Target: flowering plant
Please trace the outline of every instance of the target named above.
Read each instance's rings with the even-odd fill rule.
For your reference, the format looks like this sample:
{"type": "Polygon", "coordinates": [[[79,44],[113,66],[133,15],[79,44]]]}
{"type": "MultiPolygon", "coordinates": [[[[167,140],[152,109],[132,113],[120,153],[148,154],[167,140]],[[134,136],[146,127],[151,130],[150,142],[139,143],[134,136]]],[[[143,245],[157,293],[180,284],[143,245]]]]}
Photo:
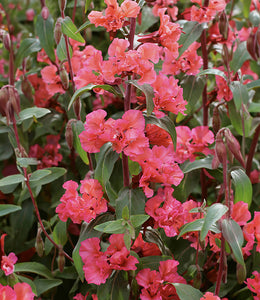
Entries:
{"type": "Polygon", "coordinates": [[[22,3],[4,0],[0,7],[0,162],[0,213],[1,243],[0,299],[113,299],[199,300],[212,299],[260,299],[260,220],[259,177],[260,173],[258,143],[260,133],[259,112],[260,5],[258,1],[192,0],[116,0],[94,1],[61,0],[49,3],[45,0],[22,3]]]}

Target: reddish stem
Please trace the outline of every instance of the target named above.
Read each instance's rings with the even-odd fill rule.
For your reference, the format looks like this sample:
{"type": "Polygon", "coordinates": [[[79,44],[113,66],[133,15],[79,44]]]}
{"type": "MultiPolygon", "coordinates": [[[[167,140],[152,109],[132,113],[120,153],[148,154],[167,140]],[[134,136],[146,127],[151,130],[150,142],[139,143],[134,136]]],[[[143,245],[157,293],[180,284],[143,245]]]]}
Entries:
{"type": "Polygon", "coordinates": [[[74,4],[72,18],[73,23],[75,21],[75,17],[77,4],[77,0],[74,0],[74,4]]]}
{"type": "Polygon", "coordinates": [[[221,283],[223,276],[224,266],[225,248],[225,240],[222,233],[221,239],[221,243],[220,260],[218,274],[217,279],[215,291],[215,295],[219,295],[221,283]]]}

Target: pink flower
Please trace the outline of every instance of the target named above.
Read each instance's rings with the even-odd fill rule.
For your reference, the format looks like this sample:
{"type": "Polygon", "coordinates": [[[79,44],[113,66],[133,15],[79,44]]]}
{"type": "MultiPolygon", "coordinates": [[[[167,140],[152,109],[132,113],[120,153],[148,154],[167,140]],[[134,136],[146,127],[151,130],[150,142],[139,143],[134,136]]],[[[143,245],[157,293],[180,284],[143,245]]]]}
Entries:
{"type": "Polygon", "coordinates": [[[257,242],[256,251],[260,252],[260,212],[256,211],[254,213],[254,219],[250,222],[245,225],[243,229],[244,236],[247,241],[252,244],[255,240],[256,238],[257,242]]]}
{"type": "Polygon", "coordinates": [[[135,251],[139,256],[139,257],[154,256],[160,256],[161,254],[161,252],[159,248],[155,243],[145,242],[142,237],[142,235],[140,232],[139,234],[131,248],[131,250],[135,251]]]}
{"type": "Polygon", "coordinates": [[[247,224],[247,223],[251,218],[251,214],[248,209],[248,204],[242,201],[239,201],[233,205],[231,217],[241,226],[243,226],[247,224]]]}
{"type": "Polygon", "coordinates": [[[13,273],[14,271],[14,265],[17,261],[18,259],[16,255],[12,252],[7,256],[2,256],[1,264],[1,268],[4,272],[6,276],[7,276],[13,273]]]}
{"type": "Polygon", "coordinates": [[[14,290],[9,286],[4,286],[0,284],[0,300],[6,300],[8,299],[13,300],[17,300],[16,294],[14,290]]]}
{"type": "Polygon", "coordinates": [[[260,273],[256,271],[255,271],[251,274],[254,275],[254,278],[248,278],[245,282],[247,285],[248,289],[252,291],[252,292],[256,294],[256,296],[254,296],[254,300],[259,300],[260,298],[260,273]]]}
{"type": "Polygon", "coordinates": [[[16,283],[14,286],[14,290],[16,294],[17,298],[17,300],[33,300],[35,295],[32,291],[30,285],[24,282],[25,283],[16,283]]]}
{"type": "Polygon", "coordinates": [[[44,67],[41,71],[42,79],[47,85],[47,89],[50,94],[53,95],[56,93],[64,94],[65,92],[65,90],[63,89],[60,77],[55,73],[57,73],[57,69],[56,66],[52,65],[51,65],[44,67]]]}
{"type": "Polygon", "coordinates": [[[30,8],[31,9],[27,9],[26,12],[26,17],[27,21],[33,21],[34,17],[35,14],[34,9],[30,8]]]}
{"type": "Polygon", "coordinates": [[[216,297],[213,293],[209,292],[207,292],[203,295],[203,297],[199,299],[201,300],[221,300],[217,295],[216,297]]]}

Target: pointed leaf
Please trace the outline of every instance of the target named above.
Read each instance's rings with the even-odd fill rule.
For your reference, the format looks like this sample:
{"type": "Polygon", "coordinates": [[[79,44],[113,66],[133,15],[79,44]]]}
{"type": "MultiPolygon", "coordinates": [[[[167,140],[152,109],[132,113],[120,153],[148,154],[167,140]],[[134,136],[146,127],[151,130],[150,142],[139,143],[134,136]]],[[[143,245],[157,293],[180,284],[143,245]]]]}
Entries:
{"type": "Polygon", "coordinates": [[[90,27],[94,27],[96,25],[92,24],[89,20],[87,21],[80,26],[76,32],[77,33],[82,31],[90,27]]]}
{"type": "Polygon", "coordinates": [[[7,193],[12,193],[14,191],[18,184],[24,181],[24,176],[20,174],[14,174],[16,175],[11,175],[0,179],[0,190],[4,193],[9,194],[7,193]]]}
{"type": "Polygon", "coordinates": [[[78,97],[84,93],[89,91],[95,88],[101,88],[120,97],[122,96],[115,88],[109,85],[103,84],[105,85],[101,85],[89,84],[88,85],[77,90],[73,95],[68,106],[68,110],[70,109],[73,103],[78,97]]]}
{"type": "Polygon", "coordinates": [[[232,81],[230,85],[230,88],[233,94],[233,97],[234,101],[237,111],[240,110],[241,106],[242,103],[247,104],[249,100],[249,96],[248,91],[245,85],[238,81],[232,81]]]}
{"type": "Polygon", "coordinates": [[[240,69],[245,61],[251,59],[251,57],[247,50],[247,42],[245,41],[239,44],[233,56],[233,58],[231,62],[230,63],[230,67],[234,74],[240,69]]]}
{"type": "Polygon", "coordinates": [[[37,17],[36,24],[36,34],[38,35],[40,42],[41,45],[44,49],[46,53],[51,60],[51,61],[55,61],[54,44],[53,24],[53,20],[51,16],[49,15],[48,19],[44,20],[41,15],[40,13],[37,17]]]}
{"type": "Polygon", "coordinates": [[[37,170],[30,175],[30,179],[29,180],[30,184],[32,184],[36,181],[39,181],[46,176],[51,174],[51,171],[49,170],[43,169],[41,170],[37,170]]]}
{"type": "Polygon", "coordinates": [[[220,203],[216,203],[207,208],[207,212],[205,218],[205,220],[202,226],[200,237],[200,241],[202,241],[205,239],[208,232],[213,224],[214,224],[228,211],[228,207],[220,203]]]}
{"type": "Polygon", "coordinates": [[[198,73],[197,76],[206,75],[216,75],[220,76],[226,80],[227,80],[227,78],[224,72],[217,69],[208,69],[204,70],[198,73]]]}
{"type": "Polygon", "coordinates": [[[35,38],[26,38],[21,42],[20,46],[16,55],[15,62],[15,66],[18,67],[22,63],[23,59],[27,57],[32,53],[39,52],[41,49],[42,48],[39,40],[35,38]]]}
{"type": "Polygon", "coordinates": [[[169,133],[171,137],[174,147],[176,150],[176,146],[177,136],[174,122],[167,116],[161,117],[163,118],[158,118],[153,115],[147,116],[147,114],[145,113],[143,113],[146,123],[151,124],[153,124],[163,129],[169,133]]]}
{"type": "Polygon", "coordinates": [[[200,300],[203,296],[203,294],[197,289],[196,289],[190,285],[179,283],[171,283],[176,289],[176,291],[180,299],[181,300],[200,300]]]}
{"type": "Polygon", "coordinates": [[[38,181],[38,180],[32,182],[31,185],[32,188],[38,186],[40,183],[40,185],[44,185],[54,181],[65,174],[67,171],[66,169],[58,167],[50,167],[43,170],[51,171],[51,174],[42,177],[41,180],[38,181]]]}
{"type": "MultiPolygon", "coordinates": [[[[57,55],[60,61],[68,60],[67,59],[67,52],[66,48],[65,39],[63,35],[62,36],[59,43],[57,47],[57,55]]],[[[72,57],[72,49],[70,45],[69,46],[70,57],[72,57]]]]}
{"type": "Polygon", "coordinates": [[[260,87],[260,79],[252,81],[246,85],[248,89],[251,89],[260,87]]]}
{"type": "Polygon", "coordinates": [[[15,212],[22,209],[20,208],[22,207],[18,206],[9,204],[0,204],[0,217],[4,216],[11,213],[15,212]]]}
{"type": "Polygon", "coordinates": [[[68,239],[67,236],[67,226],[66,222],[63,222],[59,220],[57,224],[55,226],[53,232],[53,240],[59,245],[60,245],[64,246],[66,243],[68,239]]]}
{"type": "Polygon", "coordinates": [[[130,215],[130,220],[134,228],[136,228],[140,226],[150,218],[150,216],[148,215],[132,215],[131,217],[130,215]]]}
{"type": "Polygon", "coordinates": [[[73,144],[77,152],[84,163],[88,165],[89,163],[88,155],[87,155],[86,151],[84,151],[81,145],[81,143],[79,138],[79,134],[84,130],[84,124],[81,122],[83,121],[77,121],[77,122],[72,124],[73,136],[73,144]]]}
{"type": "Polygon", "coordinates": [[[179,49],[179,58],[184,52],[184,51],[188,49],[188,47],[200,37],[203,30],[204,28],[205,30],[205,24],[196,22],[186,21],[182,29],[182,33],[178,43],[183,46],[179,49]]]}
{"type": "Polygon", "coordinates": [[[62,20],[61,27],[63,34],[64,34],[72,39],[82,43],[85,43],[85,41],[84,39],[78,31],[77,33],[77,28],[73,22],[70,18],[70,17],[67,16],[62,20]]]}
{"type": "Polygon", "coordinates": [[[35,158],[21,157],[17,157],[17,163],[20,167],[24,168],[23,167],[27,168],[30,165],[37,165],[38,163],[37,159],[35,158]]]}
{"type": "Polygon", "coordinates": [[[43,293],[44,293],[53,288],[62,284],[63,282],[62,280],[58,279],[41,279],[37,278],[32,282],[35,284],[37,292],[37,296],[38,294],[39,296],[43,293]]]}
{"type": "Polygon", "coordinates": [[[250,207],[252,200],[252,184],[249,178],[246,174],[242,169],[239,169],[231,171],[231,177],[232,177],[235,188],[235,194],[234,203],[241,201],[248,203],[248,207],[250,207]]]}
{"type": "Polygon", "coordinates": [[[15,272],[34,273],[42,276],[46,278],[51,279],[53,278],[51,271],[42,264],[37,262],[22,262],[24,263],[19,263],[15,264],[15,272]]]}
{"type": "Polygon", "coordinates": [[[138,84],[138,80],[129,80],[127,82],[133,85],[143,92],[144,93],[146,98],[146,102],[147,116],[150,116],[154,108],[154,104],[153,100],[154,96],[154,91],[152,86],[148,84],[144,84],[142,85],[138,84]]]}
{"type": "Polygon", "coordinates": [[[222,222],[222,232],[225,239],[227,241],[231,248],[234,255],[235,259],[239,264],[243,266],[245,264],[244,261],[242,250],[243,240],[244,242],[243,233],[241,229],[241,228],[234,220],[230,219],[224,219],[222,222]]]}
{"type": "Polygon", "coordinates": [[[18,124],[19,124],[23,121],[31,118],[35,118],[37,119],[42,117],[46,115],[47,114],[51,113],[51,111],[49,109],[37,107],[30,107],[32,108],[27,108],[23,110],[19,113],[19,117],[18,124]]]}
{"type": "Polygon", "coordinates": [[[106,222],[98,225],[94,227],[95,230],[100,231],[105,233],[116,234],[120,234],[125,233],[126,229],[126,222],[122,219],[118,219],[120,220],[110,221],[106,222]]]}
{"type": "Polygon", "coordinates": [[[189,232],[196,231],[200,231],[204,222],[204,218],[200,219],[198,219],[192,222],[185,224],[182,228],[178,236],[179,239],[182,235],[183,235],[189,232]]]}
{"type": "Polygon", "coordinates": [[[191,162],[184,163],[181,167],[182,170],[184,174],[191,172],[191,171],[199,169],[204,168],[212,170],[212,163],[213,157],[209,157],[211,156],[191,162]]]}

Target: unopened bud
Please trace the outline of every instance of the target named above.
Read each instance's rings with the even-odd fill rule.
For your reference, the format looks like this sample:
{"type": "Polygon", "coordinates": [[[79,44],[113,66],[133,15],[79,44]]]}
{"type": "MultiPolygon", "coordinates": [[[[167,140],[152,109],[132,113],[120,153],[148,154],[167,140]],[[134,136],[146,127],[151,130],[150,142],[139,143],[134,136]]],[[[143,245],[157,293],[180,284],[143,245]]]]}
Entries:
{"type": "Polygon", "coordinates": [[[9,99],[8,88],[4,86],[0,90],[0,112],[2,116],[6,116],[6,114],[7,104],[9,99]]]}
{"type": "Polygon", "coordinates": [[[257,42],[257,35],[255,33],[251,32],[247,40],[247,49],[250,54],[255,61],[257,61],[259,57],[259,50],[257,42]]]}
{"type": "Polygon", "coordinates": [[[10,51],[11,44],[10,37],[9,33],[6,31],[2,29],[0,29],[0,39],[1,39],[3,43],[5,48],[9,51],[10,51]]]}
{"type": "Polygon", "coordinates": [[[58,258],[58,267],[61,273],[63,272],[65,264],[65,258],[64,253],[62,247],[63,246],[60,246],[58,258]]]}
{"type": "Polygon", "coordinates": [[[20,99],[17,89],[12,86],[10,86],[9,89],[9,100],[16,114],[19,115],[20,111],[20,99]]]}
{"type": "Polygon", "coordinates": [[[73,147],[73,136],[72,123],[76,121],[75,119],[71,119],[67,124],[65,134],[65,138],[68,145],[71,150],[73,147]]]}
{"type": "Polygon", "coordinates": [[[49,16],[49,11],[47,7],[45,6],[42,8],[41,15],[44,20],[47,20],[49,16]]]}
{"type": "Polygon", "coordinates": [[[231,132],[227,127],[224,131],[224,135],[226,140],[226,143],[228,148],[232,153],[236,159],[240,162],[240,163],[245,169],[245,163],[242,155],[240,149],[240,145],[236,138],[235,138],[231,132]]]}
{"type": "Polygon", "coordinates": [[[60,11],[63,12],[65,10],[67,3],[67,1],[65,0],[61,0],[57,1],[59,2],[60,11]]]}
{"type": "Polygon", "coordinates": [[[215,152],[218,159],[220,163],[222,163],[226,161],[227,157],[227,152],[226,147],[222,139],[222,133],[220,132],[219,131],[216,137],[215,152]]]}
{"type": "Polygon", "coordinates": [[[214,133],[215,133],[216,135],[219,130],[221,125],[221,121],[218,108],[216,105],[213,110],[213,114],[212,125],[214,133]]]}
{"type": "Polygon", "coordinates": [[[54,38],[57,45],[59,44],[62,34],[61,25],[62,18],[58,18],[55,25],[54,30],[54,38]]]}
{"type": "Polygon", "coordinates": [[[225,40],[227,40],[229,31],[229,24],[226,13],[224,12],[226,11],[222,11],[221,15],[220,13],[219,24],[219,31],[221,35],[222,35],[225,40]]]}
{"type": "Polygon", "coordinates": [[[78,97],[73,104],[73,106],[74,112],[78,120],[81,120],[80,111],[81,113],[81,102],[79,97],[78,97]]]}
{"type": "Polygon", "coordinates": [[[242,284],[246,278],[246,271],[245,266],[238,263],[237,262],[236,274],[237,280],[239,284],[242,284]]]}
{"type": "Polygon", "coordinates": [[[35,248],[37,253],[39,257],[43,257],[44,253],[44,244],[43,240],[41,236],[41,232],[42,232],[41,228],[38,228],[35,244],[35,248]]]}
{"type": "Polygon", "coordinates": [[[21,83],[21,89],[23,93],[26,97],[26,98],[31,99],[32,99],[33,94],[33,90],[32,86],[28,80],[27,77],[24,77],[21,83]]]}
{"type": "Polygon", "coordinates": [[[61,65],[59,70],[59,74],[63,88],[66,90],[68,90],[69,86],[69,79],[68,74],[63,65],[61,65]]]}

